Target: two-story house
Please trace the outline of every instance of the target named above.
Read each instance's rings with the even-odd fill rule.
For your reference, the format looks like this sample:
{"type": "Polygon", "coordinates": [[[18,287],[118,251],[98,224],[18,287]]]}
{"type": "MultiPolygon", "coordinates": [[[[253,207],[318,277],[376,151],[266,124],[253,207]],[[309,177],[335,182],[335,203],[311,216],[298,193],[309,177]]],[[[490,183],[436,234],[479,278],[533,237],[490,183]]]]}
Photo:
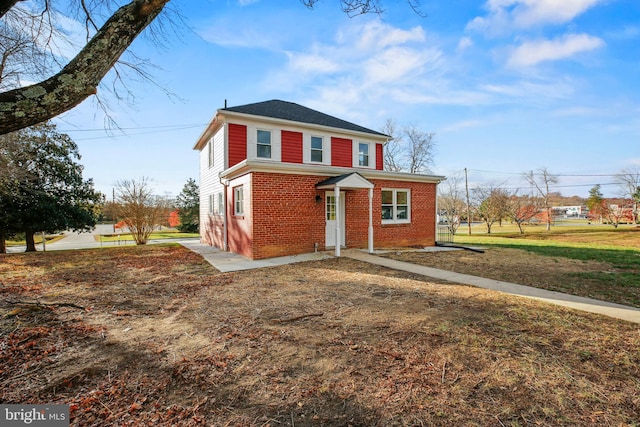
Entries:
{"type": "Polygon", "coordinates": [[[341,247],[367,248],[371,252],[376,247],[431,246],[435,244],[436,210],[436,186],[444,177],[383,171],[383,146],[391,137],[291,102],[272,100],[251,104],[219,109],[194,146],[200,153],[200,230],[202,242],[255,259],[298,254],[333,248],[339,257],[341,247]]]}

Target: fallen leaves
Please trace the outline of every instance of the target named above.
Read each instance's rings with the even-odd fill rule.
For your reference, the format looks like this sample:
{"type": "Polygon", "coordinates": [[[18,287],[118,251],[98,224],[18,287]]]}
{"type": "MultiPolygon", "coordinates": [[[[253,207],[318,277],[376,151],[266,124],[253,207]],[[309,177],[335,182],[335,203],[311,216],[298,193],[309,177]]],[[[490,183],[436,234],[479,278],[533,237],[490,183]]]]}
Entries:
{"type": "MultiPolygon", "coordinates": [[[[207,425],[500,425],[540,425],[604,423],[615,425],[631,424],[640,409],[640,337],[633,325],[529,301],[523,301],[474,288],[437,283],[421,277],[343,259],[337,259],[221,275],[185,248],[172,246],[49,253],[45,260],[34,256],[5,256],[0,263],[0,271],[9,272],[10,282],[0,279],[0,299],[71,303],[91,310],[80,310],[71,306],[23,306],[10,317],[0,316],[0,397],[3,402],[68,403],[71,408],[71,424],[86,426],[120,425],[194,426],[207,425]]],[[[0,302],[3,315],[18,307],[0,302]]]]}

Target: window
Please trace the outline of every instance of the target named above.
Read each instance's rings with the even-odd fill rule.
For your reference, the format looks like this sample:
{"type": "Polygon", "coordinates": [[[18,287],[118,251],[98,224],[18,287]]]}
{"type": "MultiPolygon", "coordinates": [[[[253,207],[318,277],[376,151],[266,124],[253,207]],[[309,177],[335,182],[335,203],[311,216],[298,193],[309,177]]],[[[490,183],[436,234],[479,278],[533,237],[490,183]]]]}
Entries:
{"type": "Polygon", "coordinates": [[[336,213],[335,196],[333,195],[326,195],[326,220],[331,221],[335,221],[336,219],[336,213]]]}
{"type": "Polygon", "coordinates": [[[214,142],[213,137],[208,144],[208,166],[209,168],[213,167],[214,163],[214,142]]]}
{"type": "Polygon", "coordinates": [[[257,130],[257,158],[266,158],[270,159],[272,157],[271,152],[271,132],[264,130],[257,130]]]}
{"type": "Polygon", "coordinates": [[[382,224],[393,223],[410,223],[410,191],[402,189],[382,189],[382,224]]]}
{"type": "Polygon", "coordinates": [[[311,136],[311,154],[310,158],[311,162],[315,162],[322,163],[323,161],[323,137],[311,136]]]}
{"type": "Polygon", "coordinates": [[[217,195],[217,205],[218,214],[220,215],[224,215],[224,206],[223,193],[221,192],[220,191],[217,195]]]}
{"type": "Polygon", "coordinates": [[[244,203],[243,190],[243,186],[239,186],[234,188],[234,215],[238,216],[242,216],[244,213],[244,203]]]}
{"type": "Polygon", "coordinates": [[[210,215],[214,214],[214,198],[213,194],[210,194],[208,197],[208,212],[210,215]]]}
{"type": "Polygon", "coordinates": [[[359,165],[359,166],[363,166],[368,167],[369,165],[369,144],[365,143],[359,143],[358,153],[359,165]]]}

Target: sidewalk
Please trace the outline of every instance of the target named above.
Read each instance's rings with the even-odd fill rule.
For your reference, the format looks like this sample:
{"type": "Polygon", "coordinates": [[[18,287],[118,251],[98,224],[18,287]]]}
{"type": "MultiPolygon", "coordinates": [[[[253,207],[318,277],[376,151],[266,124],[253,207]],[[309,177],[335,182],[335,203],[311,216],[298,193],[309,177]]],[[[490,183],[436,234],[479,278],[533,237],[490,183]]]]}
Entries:
{"type": "Polygon", "coordinates": [[[464,274],[427,267],[400,261],[389,259],[374,255],[355,249],[343,250],[342,256],[382,266],[461,284],[465,284],[501,292],[517,296],[535,299],[562,306],[584,311],[603,315],[636,323],[640,323],[640,309],[613,303],[541,289],[464,274]]]}
{"type": "Polygon", "coordinates": [[[222,251],[221,249],[210,246],[194,239],[187,241],[177,241],[183,246],[199,254],[208,262],[218,270],[222,272],[227,272],[270,267],[289,264],[298,262],[311,261],[331,258],[334,256],[321,252],[279,257],[259,260],[251,260],[245,257],[235,253],[222,251]]]}

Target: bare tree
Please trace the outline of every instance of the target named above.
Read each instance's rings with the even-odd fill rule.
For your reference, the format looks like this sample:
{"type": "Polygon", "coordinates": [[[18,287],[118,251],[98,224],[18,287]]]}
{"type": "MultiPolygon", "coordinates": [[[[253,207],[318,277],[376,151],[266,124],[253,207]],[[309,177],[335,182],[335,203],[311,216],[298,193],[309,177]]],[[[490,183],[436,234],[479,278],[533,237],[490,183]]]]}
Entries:
{"type": "MultiPolygon", "coordinates": [[[[94,12],[101,7],[109,7],[114,2],[101,0],[74,0],[70,5],[76,5],[78,12],[85,24],[88,41],[75,57],[63,66],[52,77],[38,76],[44,80],[28,86],[16,86],[12,89],[2,88],[6,92],[0,93],[0,135],[43,122],[73,108],[89,97],[96,94],[101,81],[114,66],[131,44],[167,7],[171,0],[132,0],[115,10],[106,12],[107,19],[100,25],[98,17],[104,14],[94,12]]],[[[5,41],[15,40],[19,46],[24,42],[21,38],[11,37],[9,32],[22,30],[22,26],[11,24],[12,17],[18,16],[20,11],[27,7],[39,8],[40,12],[31,14],[32,21],[26,28],[41,29],[54,28],[51,19],[54,1],[50,0],[35,0],[29,3],[18,0],[0,0],[0,18],[6,25],[0,29],[0,36],[6,35],[5,41]]],[[[14,52],[12,47],[3,46],[3,71],[2,76],[5,82],[21,80],[15,73],[20,71],[28,73],[28,68],[16,69],[7,66],[9,59],[14,58],[18,64],[21,58],[34,58],[33,54],[22,54],[30,48],[21,48],[14,52]]],[[[342,10],[349,15],[382,12],[380,0],[341,0],[342,10]]],[[[123,64],[125,69],[132,69],[142,77],[148,77],[136,61],[123,64]]],[[[45,36],[44,49],[52,50],[52,32],[45,36]]],[[[418,13],[419,1],[407,0],[408,4],[418,13]]],[[[320,0],[302,0],[303,4],[311,8],[320,0]]],[[[37,41],[42,41],[43,34],[36,30],[37,41]]],[[[121,74],[117,70],[116,79],[121,74]]]]}
{"type": "Polygon", "coordinates": [[[451,234],[455,235],[460,224],[462,216],[465,215],[466,207],[466,203],[464,199],[464,189],[462,186],[462,178],[459,173],[448,177],[446,181],[438,185],[439,194],[438,195],[438,209],[440,216],[444,218],[451,234]]]}
{"type": "Polygon", "coordinates": [[[408,170],[410,173],[429,172],[429,166],[433,164],[433,159],[435,152],[434,133],[428,133],[420,130],[413,125],[409,125],[404,130],[408,144],[408,170]]]}
{"type": "Polygon", "coordinates": [[[434,133],[429,133],[421,130],[412,124],[406,126],[398,132],[396,123],[391,119],[387,119],[382,129],[383,132],[393,138],[385,144],[384,161],[385,169],[391,171],[403,171],[411,173],[429,172],[429,166],[433,165],[433,161],[435,153],[435,148],[434,133]]]}
{"type": "Polygon", "coordinates": [[[119,209],[118,216],[127,226],[133,238],[138,245],[146,244],[151,233],[160,225],[167,221],[169,205],[168,201],[164,198],[158,196],[154,196],[146,178],[139,180],[122,180],[117,182],[116,196],[119,209]]]}
{"type": "Polygon", "coordinates": [[[392,119],[388,118],[382,128],[381,131],[392,138],[384,145],[384,169],[388,171],[397,172],[402,171],[401,159],[403,143],[402,134],[398,131],[396,122],[392,119]]]}
{"type": "Polygon", "coordinates": [[[541,200],[541,204],[545,211],[546,215],[547,231],[551,230],[552,219],[551,194],[552,196],[551,188],[553,185],[558,183],[558,177],[552,174],[545,168],[540,168],[536,172],[532,171],[522,174],[525,181],[531,185],[539,196],[541,200]]]}
{"type": "Polygon", "coordinates": [[[524,224],[528,222],[537,215],[539,208],[536,198],[529,195],[518,196],[518,190],[516,190],[514,194],[509,197],[507,203],[507,214],[509,219],[516,223],[521,234],[524,234],[524,224]]]}
{"type": "Polygon", "coordinates": [[[626,201],[623,199],[611,199],[603,201],[602,214],[605,220],[611,225],[615,228],[619,227],[618,226],[626,216],[625,213],[624,202],[626,201]]]}
{"type": "Polygon", "coordinates": [[[640,168],[634,169],[624,169],[615,178],[620,190],[620,195],[622,199],[630,199],[632,204],[632,211],[633,223],[638,223],[638,199],[636,196],[640,191],[640,168]]]}
{"type": "Polygon", "coordinates": [[[476,199],[477,207],[477,212],[481,219],[484,221],[487,228],[487,234],[491,234],[492,227],[495,223],[500,221],[507,216],[507,201],[509,196],[506,190],[495,184],[491,183],[479,186],[473,189],[474,197],[476,199]]]}

